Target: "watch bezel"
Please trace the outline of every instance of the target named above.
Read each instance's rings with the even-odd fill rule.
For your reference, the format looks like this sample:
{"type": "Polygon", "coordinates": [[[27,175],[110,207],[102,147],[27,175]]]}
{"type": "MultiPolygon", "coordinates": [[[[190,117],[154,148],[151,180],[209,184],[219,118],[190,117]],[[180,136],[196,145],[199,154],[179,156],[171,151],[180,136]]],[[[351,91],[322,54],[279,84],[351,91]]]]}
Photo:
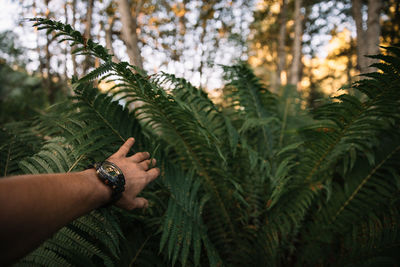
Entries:
{"type": "Polygon", "coordinates": [[[95,163],[94,166],[96,170],[97,175],[101,181],[112,189],[112,197],[111,201],[112,203],[118,200],[122,195],[122,193],[125,189],[125,179],[122,170],[115,164],[109,161],[102,161],[104,162],[95,163]],[[112,172],[115,172],[116,175],[113,175],[112,172]]]}

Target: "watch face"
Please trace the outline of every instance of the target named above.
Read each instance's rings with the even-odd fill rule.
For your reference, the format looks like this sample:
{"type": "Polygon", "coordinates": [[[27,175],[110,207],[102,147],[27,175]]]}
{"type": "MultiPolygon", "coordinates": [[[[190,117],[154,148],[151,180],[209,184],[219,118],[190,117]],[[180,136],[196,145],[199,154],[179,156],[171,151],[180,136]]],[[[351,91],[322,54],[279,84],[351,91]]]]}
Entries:
{"type": "Polygon", "coordinates": [[[116,168],[112,165],[107,162],[104,162],[102,168],[103,166],[104,171],[114,178],[115,178],[122,173],[116,168]]]}

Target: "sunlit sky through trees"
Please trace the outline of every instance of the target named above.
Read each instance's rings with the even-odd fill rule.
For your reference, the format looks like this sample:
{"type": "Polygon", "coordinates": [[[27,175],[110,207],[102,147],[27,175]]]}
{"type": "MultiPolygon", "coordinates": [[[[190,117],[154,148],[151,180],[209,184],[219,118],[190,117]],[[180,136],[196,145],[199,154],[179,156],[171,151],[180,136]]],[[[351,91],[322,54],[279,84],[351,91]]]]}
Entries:
{"type": "MultiPolygon", "coordinates": [[[[144,59],[144,68],[150,73],[162,71],[185,77],[196,85],[200,85],[200,75],[196,72],[192,72],[188,71],[197,67],[195,64],[201,60],[199,53],[195,53],[199,45],[201,49],[213,49],[207,44],[202,44],[192,35],[189,33],[185,35],[185,45],[182,58],[180,62],[172,62],[164,52],[153,49],[148,46],[143,46],[141,53],[144,59]]],[[[38,56],[35,50],[34,50],[38,41],[37,36],[32,27],[30,22],[24,20],[24,18],[19,15],[24,12],[28,17],[33,17],[33,10],[28,8],[31,12],[24,10],[22,6],[18,1],[6,0],[0,0],[1,11],[0,16],[0,31],[12,30],[17,33],[23,46],[32,50],[27,55],[31,61],[27,66],[28,70],[32,71],[38,68],[38,56]]],[[[223,43],[224,49],[215,55],[214,60],[209,64],[230,64],[236,60],[247,60],[247,55],[240,56],[236,48],[227,42],[223,43]]],[[[208,73],[201,79],[201,85],[210,89],[220,87],[222,83],[221,79],[222,69],[210,67],[204,71],[208,73]]],[[[123,43],[117,39],[113,44],[115,47],[114,53],[122,60],[129,61],[123,43]]],[[[245,21],[236,29],[236,34],[245,35],[249,35],[249,25],[252,20],[251,14],[248,14],[245,21]]],[[[93,39],[97,41],[96,33],[99,33],[102,38],[99,42],[104,45],[104,36],[96,20],[99,21],[98,14],[95,14],[93,18],[95,22],[92,29],[93,39]]],[[[49,6],[50,10],[62,10],[65,1],[57,0],[51,0],[49,6]]],[[[192,12],[188,14],[188,22],[192,24],[197,23],[196,18],[197,14],[192,12]]],[[[99,9],[105,8],[109,1],[95,1],[99,9]]],[[[43,10],[46,9],[41,1],[36,1],[37,6],[43,10]]],[[[235,16],[240,16],[241,8],[236,8],[233,12],[235,16]]],[[[68,63],[68,73],[72,76],[72,62],[68,63]]],[[[82,32],[84,30],[78,22],[75,28],[82,32]]],[[[84,10],[85,6],[78,2],[78,9],[84,10]]],[[[62,16],[55,19],[64,22],[66,17],[62,16]]],[[[173,30],[172,25],[165,25],[166,30],[173,30]]],[[[191,10],[196,11],[196,1],[193,1],[193,6],[191,10]]],[[[52,68],[59,69],[56,63],[52,62],[52,68]]],[[[162,19],[167,15],[158,13],[157,15],[162,19]]],[[[30,5],[32,1],[21,1],[30,5]]],[[[39,42],[45,41],[42,37],[39,42]]],[[[142,19],[139,15],[138,20],[142,19]]],[[[241,23],[238,20],[237,24],[241,23]]],[[[58,45],[63,46],[64,44],[58,45]]]]}
{"type": "MultiPolygon", "coordinates": [[[[195,32],[188,32],[184,37],[184,41],[180,43],[173,43],[173,40],[168,41],[183,51],[178,60],[171,60],[171,55],[161,50],[153,49],[155,39],[147,39],[143,36],[144,40],[148,41],[150,45],[144,45],[141,50],[141,54],[144,60],[144,67],[150,74],[162,71],[175,74],[189,80],[196,86],[200,85],[205,88],[210,89],[219,88],[222,84],[222,71],[217,64],[231,64],[238,60],[249,60],[250,64],[257,66],[257,62],[263,62],[260,58],[266,56],[257,52],[252,51],[252,46],[247,43],[241,48],[236,44],[232,43],[229,39],[221,40],[217,51],[213,54],[211,59],[204,59],[198,51],[213,50],[212,42],[200,42],[197,38],[195,32]],[[196,71],[198,62],[206,61],[203,76],[196,71]]],[[[305,25],[305,27],[322,27],[319,31],[311,36],[305,31],[302,39],[306,44],[302,46],[303,56],[303,64],[309,65],[320,66],[331,51],[339,46],[336,39],[336,45],[328,44],[333,41],[331,31],[344,32],[354,38],[356,34],[353,20],[341,12],[345,4],[341,3],[329,1],[314,5],[308,16],[314,20],[314,25],[305,25]],[[328,17],[318,18],[321,12],[329,13],[328,17]]],[[[0,0],[0,31],[11,30],[18,34],[23,46],[30,49],[27,55],[30,61],[27,65],[28,70],[33,71],[38,68],[38,55],[35,49],[37,43],[44,42],[45,38],[39,39],[29,22],[24,21],[20,14],[32,17],[34,13],[28,8],[23,11],[23,4],[30,5],[32,1],[22,1],[0,0]]],[[[233,15],[231,19],[234,26],[231,33],[240,35],[247,39],[252,36],[250,25],[255,20],[251,12],[262,8],[266,1],[254,0],[250,9],[241,9],[241,1],[237,1],[233,4],[233,15]],[[248,12],[243,14],[240,12],[248,12]]],[[[96,40],[100,36],[100,43],[104,45],[104,36],[99,25],[99,12],[93,18],[92,38],[96,40]]],[[[113,43],[116,56],[122,60],[129,61],[124,44],[117,38],[113,43]]],[[[188,23],[196,24],[197,12],[199,1],[191,1],[188,5],[191,11],[187,15],[188,23]]],[[[58,0],[51,0],[49,10],[56,10],[62,8],[64,1],[58,0]]],[[[70,78],[73,73],[71,56],[68,56],[67,72],[70,78]]],[[[50,65],[58,72],[63,72],[62,67],[56,59],[50,65]]],[[[96,1],[97,10],[104,9],[109,1],[96,1]]],[[[331,83],[326,91],[330,94],[337,89],[331,89],[341,83],[331,83]]],[[[53,54],[61,53],[65,43],[60,46],[53,54]]],[[[173,30],[173,24],[167,24],[165,30],[173,30]]],[[[83,32],[82,24],[77,23],[77,30],[83,32]]],[[[78,1],[78,9],[85,9],[84,5],[78,1]]],[[[37,0],[38,7],[44,9],[42,2],[37,0]]],[[[152,25],[147,25],[146,33],[152,30],[152,25]]],[[[156,13],[160,19],[168,14],[156,13]]],[[[206,27],[208,31],[215,31],[218,25],[213,28],[206,27]]],[[[279,5],[277,1],[272,7],[279,10],[279,5]]],[[[66,19],[62,16],[55,19],[62,21],[66,19]]],[[[146,22],[143,17],[138,16],[138,21],[142,20],[146,22]]],[[[302,81],[303,85],[307,86],[307,81],[302,81]]],[[[320,68],[326,71],[332,71],[325,68],[320,68]]],[[[325,73],[316,76],[324,77],[325,73]]]]}

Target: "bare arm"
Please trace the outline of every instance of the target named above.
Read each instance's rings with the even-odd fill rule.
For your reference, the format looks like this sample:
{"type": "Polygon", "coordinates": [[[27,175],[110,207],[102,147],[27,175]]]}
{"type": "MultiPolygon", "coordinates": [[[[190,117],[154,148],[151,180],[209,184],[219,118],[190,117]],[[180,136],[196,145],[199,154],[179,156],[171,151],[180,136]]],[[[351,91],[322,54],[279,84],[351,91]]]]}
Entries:
{"type": "MultiPolygon", "coordinates": [[[[94,169],[90,169],[81,172],[57,174],[24,175],[0,179],[0,266],[10,264],[31,251],[58,230],[73,220],[107,203],[111,197],[111,189],[99,180],[94,169]]],[[[121,198],[115,205],[128,210],[145,207],[149,204],[146,199],[136,197],[147,184],[156,178],[159,174],[159,168],[149,168],[149,153],[145,152],[137,153],[130,157],[125,157],[134,142],[134,138],[129,138],[116,153],[111,156],[108,160],[116,164],[123,171],[126,181],[125,190],[121,198]]]]}

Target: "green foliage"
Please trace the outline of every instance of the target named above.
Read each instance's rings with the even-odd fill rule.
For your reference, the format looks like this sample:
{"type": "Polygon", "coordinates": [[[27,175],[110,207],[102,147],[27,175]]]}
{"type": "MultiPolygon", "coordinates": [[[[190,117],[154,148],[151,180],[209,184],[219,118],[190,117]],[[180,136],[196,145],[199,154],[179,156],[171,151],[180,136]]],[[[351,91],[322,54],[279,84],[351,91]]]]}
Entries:
{"type": "Polygon", "coordinates": [[[25,71],[12,69],[8,64],[0,59],[0,84],[1,82],[0,91],[0,126],[6,123],[15,121],[28,120],[39,113],[48,104],[46,100],[45,93],[41,85],[41,82],[39,78],[34,76],[28,75],[25,71]]]}
{"type": "Polygon", "coordinates": [[[5,31],[0,33],[0,56],[1,60],[5,60],[14,65],[23,65],[28,62],[26,62],[26,58],[24,58],[24,49],[18,45],[20,41],[15,33],[11,31],[5,31]]]}
{"type": "Polygon", "coordinates": [[[168,207],[166,211],[166,216],[163,227],[163,231],[160,243],[160,251],[167,245],[168,255],[172,260],[172,265],[174,265],[180,253],[180,262],[185,267],[189,251],[191,244],[193,247],[194,254],[193,256],[195,265],[198,265],[200,261],[200,253],[201,241],[206,246],[207,253],[211,254],[209,258],[217,261],[210,264],[214,266],[217,262],[221,262],[215,249],[208,238],[206,229],[201,216],[204,205],[209,199],[208,194],[203,194],[200,199],[198,195],[201,185],[201,179],[194,179],[193,174],[186,176],[173,171],[168,171],[169,175],[166,179],[166,184],[171,193],[169,200],[168,207]],[[173,186],[178,184],[181,186],[173,186]],[[182,244],[184,241],[186,245],[182,244]],[[188,194],[190,197],[188,200],[188,194]],[[175,242],[177,239],[178,243],[175,242]],[[168,244],[166,243],[168,239],[168,244]]]}
{"type": "Polygon", "coordinates": [[[15,175],[22,173],[18,163],[25,158],[31,156],[40,151],[40,149],[44,142],[43,138],[34,126],[34,123],[30,122],[16,122],[5,124],[1,130],[0,128],[0,140],[2,140],[0,147],[0,170],[1,176],[15,175]]]}
{"type": "MultiPolygon", "coordinates": [[[[367,78],[352,85],[364,95],[362,100],[344,93],[315,110],[313,123],[302,111],[291,88],[285,88],[279,96],[269,92],[245,64],[224,68],[226,75],[226,104],[216,106],[204,92],[182,79],[163,73],[151,77],[127,63],[113,63],[106,50],[91,40],[86,40],[69,26],[43,19],[36,19],[36,26],[64,37],[77,47],[76,53],[95,55],[104,61],[102,65],[74,84],[76,94],[67,102],[53,107],[35,123],[16,135],[12,146],[5,141],[0,144],[0,151],[7,160],[0,163],[16,172],[41,173],[83,170],[91,162],[105,158],[112,153],[130,136],[136,137],[135,150],[147,150],[154,153],[162,170],[161,176],[142,193],[152,203],[147,211],[127,212],[112,208],[95,211],[71,223],[18,264],[25,265],[194,266],[368,266],[398,262],[399,236],[400,142],[399,122],[400,80],[400,48],[385,48],[387,54],[375,56],[383,61],[375,65],[381,72],[366,74],[367,78]],[[92,87],[91,81],[98,79],[114,84],[106,94],[92,87]],[[36,131],[40,133],[32,148],[22,149],[22,143],[36,131]]],[[[1,134],[12,136],[12,132],[4,130],[1,134]]]]}

